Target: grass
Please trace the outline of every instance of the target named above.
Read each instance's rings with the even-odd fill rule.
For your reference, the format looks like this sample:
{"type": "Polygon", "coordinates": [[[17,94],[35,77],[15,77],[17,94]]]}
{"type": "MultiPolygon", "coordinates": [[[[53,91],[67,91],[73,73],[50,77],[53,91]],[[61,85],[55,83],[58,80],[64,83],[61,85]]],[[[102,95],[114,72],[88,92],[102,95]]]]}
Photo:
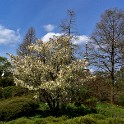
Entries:
{"type": "MultiPolygon", "coordinates": [[[[97,114],[93,113],[95,114],[88,114],[84,116],[82,116],[70,118],[66,116],[62,116],[57,118],[52,116],[46,117],[40,117],[36,116],[28,118],[24,117],[8,122],[4,123],[7,124],[124,124],[124,108],[116,105],[113,105],[105,103],[98,103],[96,108],[97,110],[97,114]]],[[[40,109],[45,110],[44,108],[46,107],[47,110],[47,105],[42,105],[42,103],[40,109]]]]}
{"type": "Polygon", "coordinates": [[[124,118],[109,118],[103,115],[99,114],[90,114],[88,115],[82,116],[69,119],[68,118],[64,116],[57,118],[56,118],[52,116],[44,118],[37,118],[31,119],[23,117],[6,123],[4,124],[124,124],[124,118]]]}
{"type": "Polygon", "coordinates": [[[122,107],[117,105],[113,105],[105,103],[98,103],[97,106],[97,113],[103,114],[104,115],[108,117],[115,117],[124,118],[124,107],[122,107]]]}

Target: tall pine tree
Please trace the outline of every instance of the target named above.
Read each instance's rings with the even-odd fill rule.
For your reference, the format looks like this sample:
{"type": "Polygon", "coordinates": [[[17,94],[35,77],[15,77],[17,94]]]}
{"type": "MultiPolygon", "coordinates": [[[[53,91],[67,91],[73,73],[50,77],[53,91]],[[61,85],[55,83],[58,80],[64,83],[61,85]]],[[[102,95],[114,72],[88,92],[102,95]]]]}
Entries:
{"type": "Polygon", "coordinates": [[[36,43],[36,38],[35,29],[32,27],[30,27],[27,32],[22,43],[20,44],[18,49],[17,50],[17,54],[20,56],[30,55],[31,54],[28,48],[27,49],[28,45],[30,45],[32,43],[36,43]]]}

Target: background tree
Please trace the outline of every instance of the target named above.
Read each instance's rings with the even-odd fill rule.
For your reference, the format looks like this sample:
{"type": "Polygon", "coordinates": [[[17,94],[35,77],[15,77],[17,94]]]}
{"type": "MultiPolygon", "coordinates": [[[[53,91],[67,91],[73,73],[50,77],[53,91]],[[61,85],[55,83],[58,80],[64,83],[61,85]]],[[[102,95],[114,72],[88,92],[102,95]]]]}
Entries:
{"type": "Polygon", "coordinates": [[[124,86],[124,82],[123,84],[124,80],[124,67],[123,66],[116,72],[115,77],[116,75],[116,84],[119,89],[121,89],[122,88],[123,90],[124,86]]]}
{"type": "Polygon", "coordinates": [[[35,37],[36,33],[35,35],[35,29],[31,27],[30,27],[27,32],[22,43],[23,44],[20,44],[18,49],[17,50],[17,54],[22,56],[25,55],[30,55],[30,52],[27,47],[29,45],[32,43],[36,43],[36,35],[35,37]]]}
{"type": "MultiPolygon", "coordinates": [[[[70,9],[68,10],[67,11],[67,17],[61,21],[60,25],[59,25],[61,32],[64,36],[66,36],[70,37],[70,44],[72,44],[72,41],[76,40],[79,38],[75,35],[77,35],[77,31],[76,20],[76,14],[74,10],[70,9]]],[[[75,55],[78,54],[78,56],[80,51],[80,53],[82,52],[78,49],[72,50],[73,51],[72,55],[75,51],[75,55]]],[[[78,48],[78,45],[76,45],[74,46],[78,48]]],[[[80,55],[81,57],[81,54],[80,55]]]]}
{"type": "Polygon", "coordinates": [[[95,77],[96,76],[95,80],[91,81],[93,82],[90,81],[85,83],[84,85],[86,88],[90,90],[90,96],[96,98],[100,101],[108,101],[110,98],[110,93],[111,87],[109,81],[110,83],[110,75],[109,77],[108,73],[104,72],[99,71],[101,72],[96,71],[98,72],[94,72],[95,77]]]}
{"type": "Polygon", "coordinates": [[[13,74],[11,72],[11,66],[12,68],[11,64],[7,59],[7,58],[0,56],[0,87],[4,87],[14,85],[13,76],[13,74]]]}
{"type": "Polygon", "coordinates": [[[99,69],[103,71],[106,71],[109,75],[110,73],[111,81],[111,103],[115,102],[114,101],[114,95],[115,77],[115,73],[120,67],[122,63],[122,59],[121,52],[120,50],[124,49],[121,44],[124,40],[124,13],[122,10],[114,9],[109,9],[108,11],[107,9],[101,17],[101,21],[96,24],[96,28],[93,33],[92,36],[92,41],[90,45],[90,51],[91,49],[90,57],[91,57],[90,59],[92,63],[93,64],[99,69]]]}
{"type": "Polygon", "coordinates": [[[42,57],[43,58],[34,55],[24,56],[23,60],[18,56],[14,56],[10,55],[13,64],[15,68],[13,68],[14,79],[17,84],[30,89],[31,90],[36,90],[40,97],[41,97],[41,95],[45,102],[47,102],[51,111],[58,116],[58,112],[61,105],[66,103],[67,101],[70,102],[71,98],[68,94],[68,90],[74,88],[76,89],[74,90],[80,89],[85,81],[90,80],[90,76],[86,76],[88,75],[85,70],[84,67],[85,66],[83,60],[81,61],[74,59],[73,60],[74,56],[72,50],[72,44],[70,44],[70,38],[62,36],[60,37],[54,37],[54,38],[47,42],[37,41],[37,44],[33,44],[29,46],[30,51],[34,51],[37,53],[44,53],[42,57]]]}
{"type": "Polygon", "coordinates": [[[64,35],[71,36],[72,34],[72,36],[77,33],[76,30],[76,15],[74,10],[67,10],[67,17],[63,20],[62,21],[60,24],[60,28],[62,33],[64,33],[64,35]]]}

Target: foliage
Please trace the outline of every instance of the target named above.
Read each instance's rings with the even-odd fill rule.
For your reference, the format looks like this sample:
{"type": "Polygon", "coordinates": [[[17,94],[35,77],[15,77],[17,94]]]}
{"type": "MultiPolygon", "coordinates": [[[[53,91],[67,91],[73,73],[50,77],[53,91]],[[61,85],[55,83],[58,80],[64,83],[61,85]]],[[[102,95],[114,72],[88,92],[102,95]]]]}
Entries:
{"type": "Polygon", "coordinates": [[[124,67],[123,66],[115,73],[116,79],[116,84],[118,88],[123,88],[124,83],[123,85],[124,79],[124,67]]]}
{"type": "Polygon", "coordinates": [[[7,58],[0,56],[0,77],[1,75],[3,72],[3,71],[7,73],[9,71],[9,67],[11,67],[10,61],[9,63],[7,59],[7,58]]]}
{"type": "Polygon", "coordinates": [[[29,56],[23,56],[23,58],[20,56],[16,56],[10,55],[12,64],[14,66],[13,70],[14,78],[16,84],[29,89],[38,91],[37,96],[42,96],[43,100],[48,103],[50,109],[53,113],[57,113],[58,112],[61,105],[62,104],[66,102],[70,102],[71,100],[70,96],[68,94],[67,89],[72,88],[79,89],[82,87],[84,82],[91,80],[94,78],[84,69],[86,63],[82,60],[77,60],[74,56],[74,47],[70,41],[70,37],[60,36],[62,37],[55,37],[49,41],[47,42],[37,41],[37,44],[32,44],[28,47],[30,51],[34,51],[34,54],[33,54],[29,56]]]}
{"type": "Polygon", "coordinates": [[[11,72],[11,66],[12,68],[11,63],[6,59],[8,58],[2,57],[0,55],[0,87],[4,87],[14,85],[13,76],[11,72]]]}
{"type": "Polygon", "coordinates": [[[2,98],[2,87],[0,87],[0,98],[2,98]]]}
{"type": "MultiPolygon", "coordinates": [[[[30,122],[32,124],[123,124],[124,122],[124,117],[123,119],[124,113],[124,108],[122,107],[121,107],[114,105],[102,103],[98,103],[97,108],[99,114],[90,114],[83,116],[71,118],[66,117],[68,116],[57,117],[59,118],[51,117],[53,116],[43,118],[33,117],[26,119],[28,118],[23,118],[17,119],[13,121],[7,122],[7,124],[19,124],[17,123],[22,124],[24,119],[26,124],[27,123],[30,122]]],[[[74,104],[70,104],[70,107],[73,108],[74,108],[74,104]]]]}
{"type": "Polygon", "coordinates": [[[4,87],[2,88],[9,86],[14,86],[15,84],[14,85],[14,80],[12,76],[10,77],[2,77],[0,80],[0,87],[4,87]]]}
{"type": "Polygon", "coordinates": [[[23,117],[18,119],[5,123],[8,124],[33,124],[33,121],[25,117],[23,117]]]}
{"type": "Polygon", "coordinates": [[[124,92],[122,91],[118,93],[115,98],[116,101],[115,102],[117,105],[124,106],[124,92]]]}
{"type": "Polygon", "coordinates": [[[90,98],[91,93],[89,89],[88,88],[84,86],[84,83],[83,86],[79,88],[77,87],[78,88],[72,87],[68,89],[67,90],[69,97],[70,95],[71,101],[71,102],[75,103],[76,106],[81,106],[79,105],[83,104],[86,99],[90,98]]]}
{"type": "Polygon", "coordinates": [[[96,76],[95,80],[93,80],[89,82],[84,83],[84,87],[85,87],[90,90],[89,91],[90,94],[89,95],[90,97],[94,97],[98,99],[98,101],[109,101],[110,99],[110,92],[111,88],[110,77],[108,74],[109,73],[103,72],[95,72],[94,75],[96,76]]]}
{"type": "Polygon", "coordinates": [[[107,104],[103,103],[99,103],[99,105],[98,103],[96,108],[98,113],[101,114],[102,114],[108,117],[116,117],[123,118],[124,116],[124,108],[120,106],[116,105],[107,104]]]}
{"type": "Polygon", "coordinates": [[[28,117],[28,119],[23,117],[12,121],[5,123],[8,124],[49,124],[56,123],[54,124],[60,123],[68,119],[66,116],[64,116],[57,118],[50,116],[49,117],[43,118],[35,118],[31,119],[33,118],[29,119],[28,117]]]}
{"type": "Polygon", "coordinates": [[[4,88],[3,87],[2,93],[2,97],[6,99],[7,98],[11,98],[17,96],[27,95],[28,93],[28,89],[24,88],[17,86],[19,87],[15,86],[9,86],[4,88]]]}
{"type": "Polygon", "coordinates": [[[61,115],[65,115],[69,117],[70,118],[79,116],[84,115],[91,113],[96,113],[95,109],[94,109],[84,106],[82,103],[81,106],[75,106],[75,104],[71,103],[69,105],[68,103],[65,107],[64,105],[60,110],[61,110],[61,115]]]}
{"type": "Polygon", "coordinates": [[[7,86],[9,87],[5,87],[2,92],[2,97],[6,99],[7,98],[9,98],[13,96],[13,94],[12,96],[14,89],[15,91],[15,86],[7,86]]]}
{"type": "Polygon", "coordinates": [[[96,108],[97,100],[96,98],[92,97],[90,98],[85,100],[84,104],[89,107],[89,108],[94,109],[96,108]]]}
{"type": "Polygon", "coordinates": [[[123,84],[124,80],[124,67],[123,66],[115,73],[116,79],[116,84],[115,82],[116,90],[115,103],[119,105],[124,106],[124,82],[123,84]]]}
{"type": "Polygon", "coordinates": [[[27,32],[22,43],[20,44],[18,49],[17,50],[17,54],[21,56],[26,55],[30,55],[30,53],[31,55],[30,50],[29,51],[27,47],[29,46],[28,45],[32,44],[30,43],[35,43],[36,42],[35,29],[31,27],[30,27],[27,32]]]}
{"type": "Polygon", "coordinates": [[[11,99],[5,100],[0,102],[0,120],[2,121],[6,121],[14,119],[20,117],[24,116],[28,116],[32,114],[30,113],[34,113],[39,106],[38,103],[33,100],[26,98],[13,98],[15,99],[11,99]]]}
{"type": "Polygon", "coordinates": [[[88,115],[80,117],[78,117],[70,119],[64,118],[64,119],[52,117],[45,118],[41,118],[37,119],[38,118],[31,120],[33,119],[25,118],[21,118],[5,123],[8,124],[122,124],[124,123],[124,119],[122,118],[108,118],[102,117],[104,118],[99,118],[99,116],[101,117],[102,115],[95,115],[91,114],[93,115],[88,115]]]}

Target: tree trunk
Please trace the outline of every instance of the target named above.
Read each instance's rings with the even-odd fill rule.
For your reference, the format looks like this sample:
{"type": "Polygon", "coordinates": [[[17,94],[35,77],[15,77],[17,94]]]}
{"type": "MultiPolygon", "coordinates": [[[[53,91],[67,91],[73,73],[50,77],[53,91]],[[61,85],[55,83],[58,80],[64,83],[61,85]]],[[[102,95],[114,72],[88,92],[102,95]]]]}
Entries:
{"type": "Polygon", "coordinates": [[[114,104],[114,85],[111,85],[111,93],[110,100],[111,104],[114,104]]]}
{"type": "Polygon", "coordinates": [[[53,99],[49,93],[46,92],[48,91],[42,90],[40,92],[43,97],[45,101],[45,103],[46,101],[48,105],[51,112],[54,116],[59,116],[60,102],[60,94],[58,89],[57,93],[58,92],[56,99],[53,99]]]}

